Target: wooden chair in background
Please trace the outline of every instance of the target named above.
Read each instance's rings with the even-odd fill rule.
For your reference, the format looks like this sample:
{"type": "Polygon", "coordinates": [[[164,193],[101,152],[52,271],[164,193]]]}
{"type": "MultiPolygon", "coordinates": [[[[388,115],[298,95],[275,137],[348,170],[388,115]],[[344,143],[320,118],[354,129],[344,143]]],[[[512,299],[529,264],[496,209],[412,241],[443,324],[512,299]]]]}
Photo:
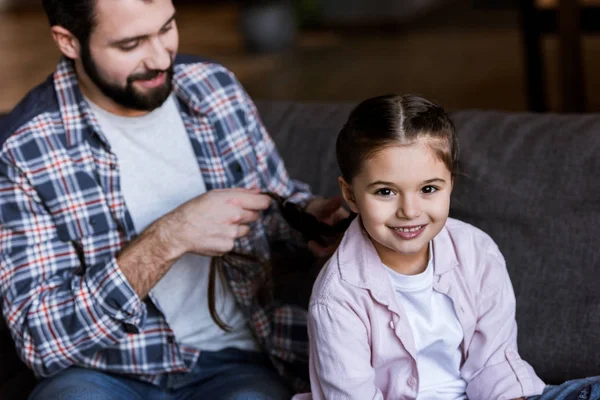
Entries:
{"type": "Polygon", "coordinates": [[[541,40],[543,34],[556,33],[559,42],[558,63],[559,67],[560,107],[560,112],[585,112],[585,91],[584,68],[582,49],[582,33],[600,32],[600,0],[520,0],[521,22],[521,27],[525,53],[526,87],[529,109],[536,112],[543,112],[548,111],[545,84],[545,75],[541,40]]]}

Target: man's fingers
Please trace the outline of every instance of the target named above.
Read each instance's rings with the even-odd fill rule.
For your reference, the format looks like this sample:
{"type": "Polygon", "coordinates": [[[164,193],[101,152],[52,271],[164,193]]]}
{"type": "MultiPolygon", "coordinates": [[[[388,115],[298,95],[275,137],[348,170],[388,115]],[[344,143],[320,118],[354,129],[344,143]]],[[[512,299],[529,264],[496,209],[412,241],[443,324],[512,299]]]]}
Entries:
{"type": "Polygon", "coordinates": [[[318,198],[313,199],[307,206],[306,211],[313,215],[319,220],[326,223],[330,223],[333,212],[334,214],[342,205],[342,199],[339,195],[328,199],[318,198]]]}
{"type": "Polygon", "coordinates": [[[242,224],[248,224],[248,223],[257,221],[260,217],[260,216],[259,212],[241,209],[240,212],[239,216],[235,222],[234,220],[235,223],[242,224]]]}
{"type": "Polygon", "coordinates": [[[241,208],[237,206],[231,206],[227,207],[223,207],[219,210],[213,213],[214,219],[220,223],[234,225],[245,224],[249,224],[256,221],[260,219],[260,213],[257,211],[248,210],[241,208]]]}
{"type": "Polygon", "coordinates": [[[261,193],[261,189],[259,188],[231,188],[227,189],[221,189],[223,190],[230,191],[234,191],[242,193],[252,193],[256,194],[257,193],[261,193]]]}
{"type": "Polygon", "coordinates": [[[349,213],[345,208],[341,207],[340,206],[332,215],[330,219],[330,225],[334,225],[343,220],[349,217],[349,213]]]}
{"type": "Polygon", "coordinates": [[[332,226],[343,220],[349,216],[349,212],[344,208],[343,207],[339,207],[339,208],[322,219],[322,222],[332,226]]]}
{"type": "Polygon", "coordinates": [[[234,225],[236,228],[236,233],[235,238],[239,238],[244,237],[248,235],[250,231],[250,227],[248,225],[244,225],[243,224],[239,225],[234,225]]]}
{"type": "Polygon", "coordinates": [[[240,194],[234,197],[227,202],[230,204],[235,205],[240,207],[246,210],[261,211],[266,209],[270,207],[271,202],[271,198],[268,196],[260,193],[240,192],[240,194]]]}
{"type": "Polygon", "coordinates": [[[339,209],[342,205],[342,199],[340,196],[336,196],[327,200],[327,201],[324,208],[324,212],[328,214],[330,214],[334,212],[339,209]]]}

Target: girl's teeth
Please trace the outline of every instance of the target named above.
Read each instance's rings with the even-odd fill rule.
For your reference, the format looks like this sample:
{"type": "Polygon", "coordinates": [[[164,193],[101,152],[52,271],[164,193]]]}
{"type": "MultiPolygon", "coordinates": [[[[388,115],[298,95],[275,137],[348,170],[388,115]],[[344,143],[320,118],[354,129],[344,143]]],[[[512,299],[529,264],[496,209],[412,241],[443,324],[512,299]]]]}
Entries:
{"type": "Polygon", "coordinates": [[[415,232],[422,228],[422,226],[417,226],[419,227],[409,228],[397,228],[399,231],[408,233],[409,232],[415,232]]]}

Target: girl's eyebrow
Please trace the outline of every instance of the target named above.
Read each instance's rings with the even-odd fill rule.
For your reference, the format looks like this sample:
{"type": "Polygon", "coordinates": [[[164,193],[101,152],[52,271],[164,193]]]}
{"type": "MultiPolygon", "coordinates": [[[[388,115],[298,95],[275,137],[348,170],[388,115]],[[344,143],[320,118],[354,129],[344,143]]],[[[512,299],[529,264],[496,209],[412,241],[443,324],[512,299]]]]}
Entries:
{"type": "Polygon", "coordinates": [[[382,181],[377,181],[370,183],[367,187],[375,186],[379,185],[390,186],[394,186],[394,183],[390,182],[382,181]]]}
{"type": "Polygon", "coordinates": [[[446,183],[446,181],[444,179],[440,178],[431,178],[433,179],[429,179],[422,182],[422,184],[427,184],[435,182],[446,183]]]}
{"type": "MultiPolygon", "coordinates": [[[[382,185],[385,186],[394,186],[396,185],[392,182],[378,180],[369,184],[367,187],[382,185]]],[[[436,182],[442,183],[446,183],[445,179],[435,177],[437,178],[432,178],[424,181],[420,184],[423,185],[428,184],[436,182]]]]}

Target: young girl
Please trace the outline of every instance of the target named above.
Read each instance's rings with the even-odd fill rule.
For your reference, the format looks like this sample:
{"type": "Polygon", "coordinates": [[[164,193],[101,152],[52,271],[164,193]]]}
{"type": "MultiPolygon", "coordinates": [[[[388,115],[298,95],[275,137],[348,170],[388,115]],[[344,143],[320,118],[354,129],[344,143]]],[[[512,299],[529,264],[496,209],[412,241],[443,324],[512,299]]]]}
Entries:
{"type": "Polygon", "coordinates": [[[324,267],[315,284],[309,308],[310,368],[313,399],[358,399],[480,400],[533,398],[548,399],[598,399],[600,390],[597,378],[570,382],[560,387],[546,387],[529,364],[520,358],[517,348],[517,327],[515,317],[515,298],[503,257],[494,241],[482,231],[468,224],[448,218],[450,198],[457,169],[458,145],[453,123],[441,107],[417,96],[383,96],[364,101],[352,113],[337,139],[337,158],[342,175],[339,182],[345,201],[358,216],[349,227],[337,251],[324,267]]]}

